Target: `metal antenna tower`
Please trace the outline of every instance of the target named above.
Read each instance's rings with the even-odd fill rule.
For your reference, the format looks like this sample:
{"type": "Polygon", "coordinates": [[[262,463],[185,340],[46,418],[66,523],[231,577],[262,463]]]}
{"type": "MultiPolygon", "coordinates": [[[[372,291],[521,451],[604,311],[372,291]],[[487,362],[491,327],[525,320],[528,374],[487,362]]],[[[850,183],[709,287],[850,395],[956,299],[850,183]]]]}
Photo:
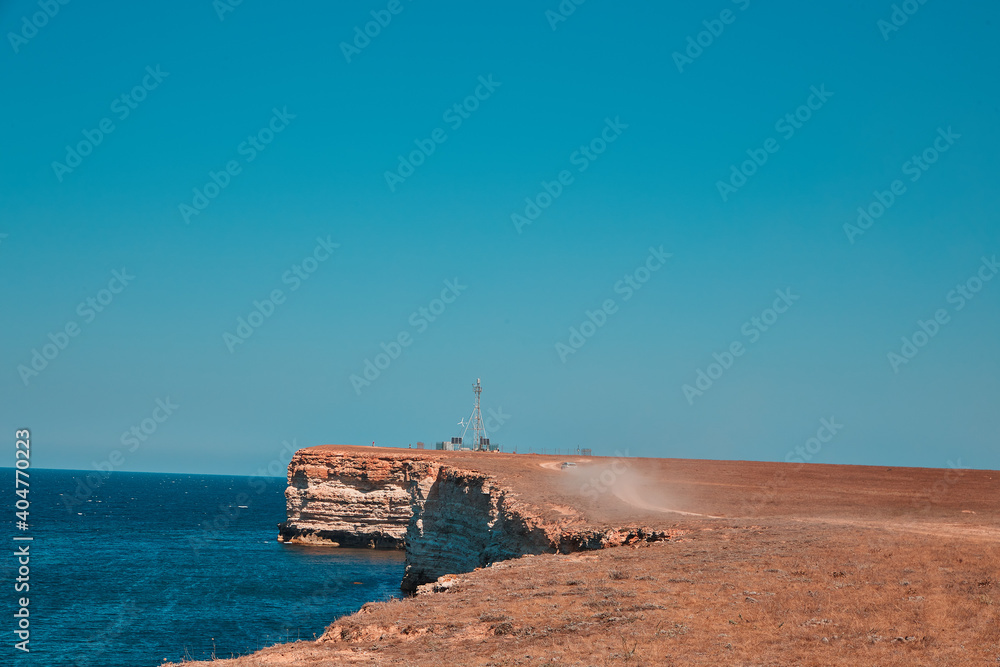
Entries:
{"type": "Polygon", "coordinates": [[[462,436],[464,443],[464,437],[470,426],[472,426],[474,433],[473,449],[479,451],[485,448],[484,440],[488,437],[481,414],[480,404],[481,386],[481,380],[477,377],[477,381],[473,388],[475,395],[475,406],[469,420],[465,425],[462,436]]]}

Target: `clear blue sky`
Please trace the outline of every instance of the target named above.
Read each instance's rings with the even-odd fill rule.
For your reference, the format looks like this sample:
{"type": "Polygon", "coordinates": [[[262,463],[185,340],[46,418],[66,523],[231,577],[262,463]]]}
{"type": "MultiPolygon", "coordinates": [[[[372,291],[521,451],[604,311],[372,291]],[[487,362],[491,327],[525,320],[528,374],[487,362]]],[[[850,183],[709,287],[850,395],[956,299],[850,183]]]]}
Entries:
{"type": "Polygon", "coordinates": [[[0,121],[0,342],[0,434],[31,427],[37,467],[89,468],[119,451],[118,469],[249,474],[286,455],[281,442],[402,445],[449,438],[472,409],[471,383],[483,378],[483,405],[506,415],[494,437],[508,448],[590,446],[596,453],[782,461],[831,418],[844,427],[809,457],[814,462],[1000,468],[1000,279],[987,282],[961,309],[952,289],[992,270],[980,262],[1000,254],[1000,148],[996,3],[929,1],[893,31],[891,3],[698,2],[693,4],[584,2],[563,22],[551,18],[559,3],[382,2],[269,4],[247,0],[221,16],[211,1],[69,3],[33,31],[37,3],[20,0],[0,4],[0,121]],[[282,301],[245,342],[223,337],[276,289],[282,301]],[[369,386],[350,380],[403,331],[410,341],[369,386]],[[900,195],[861,235],[844,228],[897,180],[900,195]],[[889,361],[938,309],[946,321],[905,365],[889,361]],[[684,390],[736,341],[744,352],[700,395],[684,390]],[[571,331],[611,299],[603,326],[570,354],[571,331]],[[419,142],[435,150],[401,181],[386,176],[419,142]],[[528,225],[512,221],[544,187],[560,194],[528,225]],[[720,187],[749,152],[765,162],[734,191],[720,187]],[[357,51],[344,49],[374,13],[389,23],[357,51]],[[65,345],[37,375],[26,372],[51,335],[65,345]],[[226,186],[196,215],[190,214],[212,171],[226,186]],[[114,130],[77,161],[66,150],[97,136],[103,120],[114,130]],[[317,247],[317,237],[340,247],[318,250],[306,281],[293,273],[317,247]],[[907,163],[936,142],[944,151],[925,169],[907,163]],[[788,288],[795,299],[781,315],[765,312],[788,288]],[[145,419],[144,441],[121,438],[145,419]],[[419,308],[445,309],[425,326],[419,308]],[[433,303],[455,278],[462,287],[433,303]],[[631,291],[623,277],[649,280],[631,291]],[[86,299],[111,300],[99,313],[86,299]]]}

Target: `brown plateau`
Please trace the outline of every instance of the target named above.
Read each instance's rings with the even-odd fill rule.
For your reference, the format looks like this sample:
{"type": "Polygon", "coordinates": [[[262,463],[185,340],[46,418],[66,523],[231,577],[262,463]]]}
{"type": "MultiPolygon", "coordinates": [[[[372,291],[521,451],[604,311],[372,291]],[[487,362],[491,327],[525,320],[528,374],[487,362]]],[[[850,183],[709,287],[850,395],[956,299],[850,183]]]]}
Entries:
{"type": "MultiPolygon", "coordinates": [[[[333,482],[380,494],[390,481],[420,500],[413,512],[426,512],[421,530],[402,528],[411,510],[396,503],[401,493],[394,485],[386,495],[384,526],[353,515],[338,529],[345,536],[357,525],[374,547],[391,548],[391,533],[405,530],[410,587],[419,594],[400,600],[365,605],[357,614],[334,620],[320,639],[272,646],[252,655],[210,663],[219,667],[279,667],[333,665],[819,665],[1000,665],[1000,473],[993,471],[726,461],[555,456],[324,446],[301,450],[290,463],[290,490],[288,540],[301,534],[292,514],[309,505],[307,495],[333,482]],[[480,558],[477,568],[436,577],[437,557],[448,549],[449,530],[455,532],[468,562],[480,558]],[[452,525],[447,515],[462,508],[449,499],[464,490],[483,506],[452,525]],[[527,554],[493,562],[491,556],[520,548],[527,554]]],[[[331,512],[354,512],[331,500],[331,512]]],[[[320,526],[323,516],[299,518],[320,526]]]]}

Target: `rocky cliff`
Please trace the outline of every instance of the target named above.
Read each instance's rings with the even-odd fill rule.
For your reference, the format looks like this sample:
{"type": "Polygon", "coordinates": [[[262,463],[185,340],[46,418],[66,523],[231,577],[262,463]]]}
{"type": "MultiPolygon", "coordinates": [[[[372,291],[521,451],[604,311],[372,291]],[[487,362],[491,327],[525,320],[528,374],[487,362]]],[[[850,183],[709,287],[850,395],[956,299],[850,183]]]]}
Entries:
{"type": "Polygon", "coordinates": [[[406,569],[401,588],[410,591],[445,574],[463,573],[500,561],[525,555],[597,549],[641,540],[650,541],[666,538],[666,534],[642,529],[596,529],[543,520],[539,509],[519,501],[516,494],[487,473],[452,466],[425,455],[313,448],[297,451],[288,468],[287,521],[280,525],[279,541],[347,547],[406,548],[406,569]]]}
{"type": "Polygon", "coordinates": [[[413,473],[409,462],[393,457],[356,456],[346,455],[333,456],[309,450],[301,450],[293,456],[288,469],[288,485],[286,492],[287,521],[279,525],[279,541],[295,543],[333,546],[388,549],[403,548],[408,525],[413,513],[411,506],[410,478],[413,473]]]}

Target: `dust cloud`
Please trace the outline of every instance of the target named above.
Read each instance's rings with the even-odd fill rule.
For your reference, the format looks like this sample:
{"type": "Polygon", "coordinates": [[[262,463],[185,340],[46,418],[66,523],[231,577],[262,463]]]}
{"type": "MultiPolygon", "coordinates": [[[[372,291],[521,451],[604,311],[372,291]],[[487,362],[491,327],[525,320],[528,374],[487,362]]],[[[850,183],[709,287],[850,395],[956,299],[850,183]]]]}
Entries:
{"type": "Polygon", "coordinates": [[[710,518],[722,518],[692,511],[691,505],[680,493],[665,486],[662,479],[651,473],[644,473],[641,468],[643,460],[624,457],[618,457],[606,462],[583,458],[568,458],[575,466],[563,468],[560,462],[547,462],[539,465],[560,472],[559,484],[565,493],[579,497],[582,503],[610,509],[609,505],[623,504],[628,507],[645,512],[656,512],[710,518]]]}

